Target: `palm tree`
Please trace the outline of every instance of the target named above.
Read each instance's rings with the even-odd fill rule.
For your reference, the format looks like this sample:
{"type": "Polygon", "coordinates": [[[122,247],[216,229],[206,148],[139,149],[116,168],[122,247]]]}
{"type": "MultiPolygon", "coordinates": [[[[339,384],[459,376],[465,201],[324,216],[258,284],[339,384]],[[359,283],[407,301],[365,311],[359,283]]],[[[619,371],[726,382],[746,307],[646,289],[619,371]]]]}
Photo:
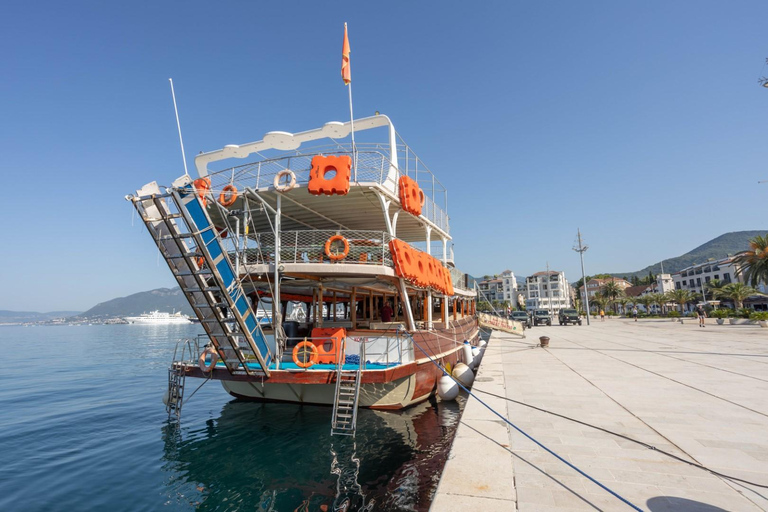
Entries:
{"type": "Polygon", "coordinates": [[[636,298],[637,302],[638,302],[644,306],[646,312],[649,314],[651,313],[650,308],[651,310],[650,306],[654,303],[653,295],[642,295],[636,298]]]}
{"type": "Polygon", "coordinates": [[[745,284],[736,282],[726,285],[723,289],[722,296],[733,300],[736,309],[741,309],[743,306],[743,301],[751,296],[758,295],[763,295],[754,288],[745,284]]]}
{"type": "Polygon", "coordinates": [[[682,315],[684,312],[684,308],[685,304],[692,301],[694,297],[692,293],[688,290],[682,289],[676,289],[668,292],[666,298],[669,302],[675,302],[680,305],[681,313],[682,315]]]}
{"type": "Polygon", "coordinates": [[[656,304],[659,306],[659,310],[660,314],[664,315],[664,307],[669,301],[667,295],[663,293],[656,293],[648,295],[651,299],[651,304],[656,304]]]}
{"type": "Polygon", "coordinates": [[[743,274],[745,283],[752,287],[756,287],[762,282],[768,282],[768,235],[764,236],[756,236],[750,240],[750,250],[740,254],[734,258],[734,266],[737,268],[736,275],[743,274]]]}
{"type": "Polygon", "coordinates": [[[622,288],[619,284],[612,280],[606,283],[601,287],[601,291],[604,296],[610,299],[611,303],[614,303],[614,312],[618,312],[616,310],[615,303],[616,299],[624,293],[622,288]]]}
{"type": "Polygon", "coordinates": [[[626,314],[627,306],[627,305],[630,301],[631,300],[622,295],[615,299],[614,300],[614,304],[618,304],[622,306],[622,310],[623,314],[626,314]]]}
{"type": "Polygon", "coordinates": [[[599,291],[593,296],[592,303],[597,305],[600,309],[604,311],[611,302],[611,299],[601,291],[599,291]]]}
{"type": "Polygon", "coordinates": [[[704,284],[704,289],[705,293],[710,293],[712,299],[716,299],[723,295],[723,288],[728,284],[718,279],[714,279],[704,284]]]}

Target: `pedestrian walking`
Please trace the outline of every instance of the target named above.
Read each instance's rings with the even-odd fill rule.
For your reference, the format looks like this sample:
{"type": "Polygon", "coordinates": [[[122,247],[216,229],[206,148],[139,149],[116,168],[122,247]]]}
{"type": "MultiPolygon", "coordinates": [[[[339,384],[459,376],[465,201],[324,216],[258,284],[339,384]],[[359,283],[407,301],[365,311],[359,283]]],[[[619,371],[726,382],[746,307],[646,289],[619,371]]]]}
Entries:
{"type": "Polygon", "coordinates": [[[634,306],[632,311],[633,317],[635,322],[637,322],[638,316],[638,310],[636,306],[634,306]]]}
{"type": "Polygon", "coordinates": [[[700,327],[705,327],[705,322],[706,312],[702,305],[698,304],[695,309],[698,317],[700,327]]]}
{"type": "Polygon", "coordinates": [[[600,309],[599,315],[600,313],[601,322],[604,321],[605,315],[605,313],[603,309],[600,309]]]}

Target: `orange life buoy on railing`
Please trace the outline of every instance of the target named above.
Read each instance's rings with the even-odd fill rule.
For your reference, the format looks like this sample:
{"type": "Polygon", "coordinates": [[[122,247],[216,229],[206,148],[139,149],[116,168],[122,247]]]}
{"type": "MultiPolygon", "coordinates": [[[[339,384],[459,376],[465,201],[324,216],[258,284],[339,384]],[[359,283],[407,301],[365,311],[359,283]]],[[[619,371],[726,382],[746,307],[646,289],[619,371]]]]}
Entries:
{"type": "Polygon", "coordinates": [[[333,261],[338,261],[344,259],[348,255],[349,251],[349,244],[347,240],[343,236],[339,235],[334,235],[327,240],[325,246],[325,253],[327,257],[333,261]],[[344,250],[340,253],[331,253],[331,245],[338,240],[344,244],[344,250]]]}
{"type": "Polygon", "coordinates": [[[198,268],[202,268],[205,264],[205,258],[202,256],[200,256],[196,258],[196,261],[198,268]]]}
{"type": "Polygon", "coordinates": [[[398,183],[399,193],[399,197],[403,210],[404,210],[416,216],[420,216],[422,212],[422,207],[425,201],[425,197],[423,194],[416,181],[407,176],[401,176],[398,183]]]}
{"type": "Polygon", "coordinates": [[[315,155],[312,159],[309,181],[307,186],[309,194],[318,195],[346,195],[350,188],[351,166],[352,161],[350,155],[315,155]]]}
{"type": "Polygon", "coordinates": [[[198,360],[198,364],[202,372],[206,373],[212,370],[216,365],[218,361],[218,354],[213,346],[208,346],[200,355],[198,360]],[[206,356],[210,354],[210,366],[206,365],[206,356]]]}
{"type": "Polygon", "coordinates": [[[204,208],[207,204],[207,194],[210,190],[211,186],[210,179],[208,178],[201,178],[194,180],[193,185],[196,190],[204,208]]]}
{"type": "Polygon", "coordinates": [[[231,184],[224,187],[219,197],[219,203],[223,206],[229,206],[235,203],[237,199],[238,195],[237,187],[231,184]]]}
{"type": "Polygon", "coordinates": [[[297,344],[292,351],[292,358],[294,363],[301,368],[308,368],[317,362],[318,358],[318,348],[313,344],[305,339],[305,340],[297,344]]]}

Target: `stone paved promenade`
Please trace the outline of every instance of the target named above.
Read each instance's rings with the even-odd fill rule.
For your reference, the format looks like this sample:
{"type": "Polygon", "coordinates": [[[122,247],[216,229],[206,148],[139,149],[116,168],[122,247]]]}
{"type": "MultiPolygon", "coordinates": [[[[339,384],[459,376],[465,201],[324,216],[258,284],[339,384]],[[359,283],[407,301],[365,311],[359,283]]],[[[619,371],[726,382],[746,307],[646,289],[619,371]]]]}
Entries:
{"type": "MultiPolygon", "coordinates": [[[[590,325],[539,327],[526,331],[526,340],[494,330],[473,388],[476,395],[527,433],[641,509],[653,511],[747,511],[768,510],[768,489],[735,483],[610,434],[489,395],[496,394],[608,429],[732,476],[768,486],[768,329],[747,325],[717,325],[709,318],[707,328],[699,328],[694,321],[683,325],[672,321],[612,319],[590,325]],[[551,337],[550,348],[535,347],[542,334],[551,337]]],[[[471,397],[466,407],[431,510],[435,512],[462,510],[472,511],[627,510],[631,508],[561,462],[508,425],[471,397]]]]}

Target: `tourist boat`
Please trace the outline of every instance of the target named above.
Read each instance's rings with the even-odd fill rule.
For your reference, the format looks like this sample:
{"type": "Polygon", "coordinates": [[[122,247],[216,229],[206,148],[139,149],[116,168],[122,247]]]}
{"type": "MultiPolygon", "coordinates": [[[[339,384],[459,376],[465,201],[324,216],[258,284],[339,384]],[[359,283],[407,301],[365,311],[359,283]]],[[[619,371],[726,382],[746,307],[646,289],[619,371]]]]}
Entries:
{"type": "Polygon", "coordinates": [[[183,175],[164,189],[153,181],[126,198],[133,203],[204,328],[205,336],[176,356],[169,371],[169,411],[180,407],[184,377],[218,379],[229,394],[245,399],[334,405],[334,429],[353,428],[357,408],[402,409],[433,396],[443,367],[452,367],[472,352],[461,347],[479,343],[475,286],[454,266],[445,188],[402,139],[387,116],[378,115],[349,122],[331,122],[303,133],[269,132],[259,141],[199,154],[195,160],[198,178],[183,175]],[[248,159],[248,163],[233,165],[232,159],[248,159]],[[268,313],[268,326],[257,320],[268,313]]]}
{"type": "Polygon", "coordinates": [[[149,313],[144,313],[138,316],[125,317],[125,319],[128,323],[135,324],[167,325],[168,324],[187,324],[191,323],[190,317],[181,314],[181,312],[168,313],[156,310],[149,313]]]}

